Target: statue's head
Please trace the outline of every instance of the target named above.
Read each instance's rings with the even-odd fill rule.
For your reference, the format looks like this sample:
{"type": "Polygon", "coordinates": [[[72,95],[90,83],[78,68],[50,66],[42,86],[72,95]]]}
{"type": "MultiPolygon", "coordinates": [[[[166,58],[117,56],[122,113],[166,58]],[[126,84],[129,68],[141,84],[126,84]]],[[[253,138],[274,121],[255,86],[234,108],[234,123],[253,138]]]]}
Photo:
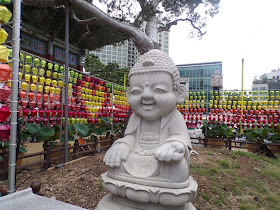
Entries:
{"type": "Polygon", "coordinates": [[[179,77],[179,72],[177,68],[173,62],[167,54],[159,50],[154,49],[146,53],[139,58],[132,69],[130,71],[129,76],[130,86],[127,90],[127,97],[130,104],[133,110],[139,115],[148,120],[155,120],[166,115],[175,109],[176,103],[182,103],[185,101],[186,93],[186,87],[180,84],[179,77]]]}

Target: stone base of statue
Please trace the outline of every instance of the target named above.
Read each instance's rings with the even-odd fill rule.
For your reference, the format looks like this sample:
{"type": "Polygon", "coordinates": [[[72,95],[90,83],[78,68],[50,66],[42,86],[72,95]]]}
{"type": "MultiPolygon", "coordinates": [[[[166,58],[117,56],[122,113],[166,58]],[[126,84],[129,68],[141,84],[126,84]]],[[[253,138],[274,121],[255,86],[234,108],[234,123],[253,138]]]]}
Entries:
{"type": "Polygon", "coordinates": [[[101,174],[102,180],[102,184],[105,190],[109,192],[99,203],[96,210],[108,210],[112,209],[116,210],[120,209],[125,210],[139,209],[150,210],[190,210],[195,209],[191,202],[193,201],[196,195],[198,185],[194,179],[190,175],[189,180],[189,185],[184,188],[168,188],[148,186],[131,183],[118,180],[108,177],[107,173],[101,174]]]}

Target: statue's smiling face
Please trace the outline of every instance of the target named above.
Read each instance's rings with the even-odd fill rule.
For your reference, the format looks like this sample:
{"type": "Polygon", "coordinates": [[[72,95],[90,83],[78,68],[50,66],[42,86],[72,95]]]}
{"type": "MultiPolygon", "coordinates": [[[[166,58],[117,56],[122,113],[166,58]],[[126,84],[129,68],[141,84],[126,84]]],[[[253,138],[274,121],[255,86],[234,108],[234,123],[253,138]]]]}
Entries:
{"type": "Polygon", "coordinates": [[[176,105],[176,101],[177,97],[175,92],[173,89],[172,80],[171,76],[165,73],[147,73],[145,74],[140,74],[132,75],[130,79],[130,87],[127,93],[128,100],[133,110],[140,116],[147,120],[155,120],[168,114],[174,109],[176,105]]]}

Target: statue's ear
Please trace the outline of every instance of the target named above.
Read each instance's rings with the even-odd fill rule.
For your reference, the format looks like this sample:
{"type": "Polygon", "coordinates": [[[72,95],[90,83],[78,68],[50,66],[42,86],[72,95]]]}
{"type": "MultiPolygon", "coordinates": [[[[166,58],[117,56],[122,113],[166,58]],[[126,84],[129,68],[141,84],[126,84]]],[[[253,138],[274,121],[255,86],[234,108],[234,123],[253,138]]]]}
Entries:
{"type": "Polygon", "coordinates": [[[129,103],[131,92],[131,90],[129,86],[126,91],[126,96],[129,103]]]}
{"type": "Polygon", "coordinates": [[[185,102],[186,97],[187,93],[187,89],[185,85],[181,84],[179,84],[176,90],[177,94],[177,104],[181,104],[185,102]]]}

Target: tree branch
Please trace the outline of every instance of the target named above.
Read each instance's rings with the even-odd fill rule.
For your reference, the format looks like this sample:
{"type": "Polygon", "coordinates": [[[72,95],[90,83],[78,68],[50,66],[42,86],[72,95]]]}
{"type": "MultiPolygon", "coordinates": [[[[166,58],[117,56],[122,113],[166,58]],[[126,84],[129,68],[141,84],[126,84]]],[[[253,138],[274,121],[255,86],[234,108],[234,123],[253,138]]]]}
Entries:
{"type": "Polygon", "coordinates": [[[183,19],[178,19],[168,23],[168,24],[165,25],[167,26],[162,26],[158,28],[158,32],[165,31],[171,30],[170,29],[173,25],[177,25],[178,21],[189,21],[191,23],[192,27],[196,29],[199,33],[200,34],[200,38],[201,40],[202,36],[206,34],[206,30],[205,32],[202,32],[200,28],[196,26],[195,25],[192,19],[187,18],[183,19]]]}
{"type": "Polygon", "coordinates": [[[30,5],[33,6],[47,6],[52,7],[64,5],[65,1],[69,1],[70,4],[79,8],[96,18],[98,18],[99,24],[105,24],[127,35],[135,40],[137,40],[138,46],[138,47],[141,46],[140,53],[142,54],[149,51],[149,50],[154,49],[154,45],[150,38],[142,31],[140,29],[133,26],[127,23],[118,20],[109,16],[103,12],[94,5],[84,0],[23,0],[24,4],[30,5]]]}
{"type": "Polygon", "coordinates": [[[74,20],[80,24],[84,24],[86,25],[99,21],[99,18],[95,17],[90,18],[85,20],[81,20],[78,18],[73,10],[71,10],[71,14],[74,20]]]}
{"type": "Polygon", "coordinates": [[[130,25],[127,23],[118,21],[117,19],[112,18],[100,10],[92,4],[86,1],[82,0],[69,0],[71,4],[78,7],[88,13],[93,15],[95,17],[99,18],[99,23],[108,25],[116,30],[117,30],[126,34],[138,42],[141,47],[142,45],[142,47],[141,54],[147,52],[152,49],[154,49],[154,47],[153,43],[145,33],[139,29],[130,25]]]}

